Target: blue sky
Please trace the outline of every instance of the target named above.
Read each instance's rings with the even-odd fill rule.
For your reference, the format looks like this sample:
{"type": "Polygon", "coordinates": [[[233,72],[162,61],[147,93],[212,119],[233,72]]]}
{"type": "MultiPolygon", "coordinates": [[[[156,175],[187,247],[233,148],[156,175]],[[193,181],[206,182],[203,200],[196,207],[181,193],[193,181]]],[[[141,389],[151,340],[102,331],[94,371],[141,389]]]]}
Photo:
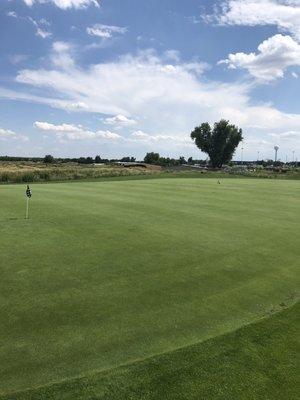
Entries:
{"type": "Polygon", "coordinates": [[[104,158],[120,157],[128,155],[141,159],[149,151],[157,151],[163,156],[205,158],[190,140],[189,134],[196,125],[207,121],[212,123],[224,117],[244,129],[244,141],[234,157],[240,159],[242,145],[246,159],[273,158],[273,145],[279,145],[279,158],[291,160],[293,150],[297,158],[300,148],[300,0],[98,0],[2,0],[0,6],[0,154],[31,156],[42,156],[49,153],[55,156],[94,156],[99,153],[104,158]]]}

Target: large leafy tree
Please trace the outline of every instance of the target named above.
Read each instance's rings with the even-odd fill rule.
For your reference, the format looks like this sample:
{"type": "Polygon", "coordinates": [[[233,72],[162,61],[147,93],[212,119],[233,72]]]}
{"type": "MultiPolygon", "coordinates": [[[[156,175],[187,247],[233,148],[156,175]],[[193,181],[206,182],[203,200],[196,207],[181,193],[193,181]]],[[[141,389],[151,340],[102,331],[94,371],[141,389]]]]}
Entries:
{"type": "Polygon", "coordinates": [[[229,121],[223,119],[218,122],[216,122],[212,128],[208,123],[203,123],[192,131],[191,136],[198,148],[209,155],[210,163],[213,168],[221,168],[223,164],[227,163],[231,160],[238,145],[243,140],[242,129],[230,124],[229,121]]]}

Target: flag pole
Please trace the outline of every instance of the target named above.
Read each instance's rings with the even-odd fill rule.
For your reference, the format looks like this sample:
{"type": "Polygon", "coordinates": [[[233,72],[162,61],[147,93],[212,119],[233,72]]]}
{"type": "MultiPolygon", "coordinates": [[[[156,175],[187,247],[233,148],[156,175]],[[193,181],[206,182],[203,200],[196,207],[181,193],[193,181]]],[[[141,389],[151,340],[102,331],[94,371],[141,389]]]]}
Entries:
{"type": "Polygon", "coordinates": [[[26,203],[26,215],[25,219],[29,219],[29,197],[26,196],[26,200],[27,198],[26,203]]]}
{"type": "Polygon", "coordinates": [[[25,219],[29,219],[29,199],[30,199],[32,195],[29,185],[27,185],[26,194],[26,200],[27,198],[26,206],[26,210],[25,219]]]}

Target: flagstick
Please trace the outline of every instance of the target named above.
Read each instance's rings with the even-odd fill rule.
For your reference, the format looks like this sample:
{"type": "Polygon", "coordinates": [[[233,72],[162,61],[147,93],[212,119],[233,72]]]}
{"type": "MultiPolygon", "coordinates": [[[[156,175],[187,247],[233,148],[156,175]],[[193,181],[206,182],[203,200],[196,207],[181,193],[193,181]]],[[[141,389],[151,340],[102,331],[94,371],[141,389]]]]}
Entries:
{"type": "Polygon", "coordinates": [[[29,197],[27,197],[26,210],[26,215],[25,219],[29,219],[29,197]]]}

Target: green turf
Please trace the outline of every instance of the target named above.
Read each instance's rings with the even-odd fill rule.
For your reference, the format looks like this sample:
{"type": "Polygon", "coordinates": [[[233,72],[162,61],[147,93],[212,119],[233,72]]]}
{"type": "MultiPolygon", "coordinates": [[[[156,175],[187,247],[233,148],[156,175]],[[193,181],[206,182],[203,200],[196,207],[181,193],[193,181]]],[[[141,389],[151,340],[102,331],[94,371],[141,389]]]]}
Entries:
{"type": "Polygon", "coordinates": [[[295,302],[298,286],[300,209],[299,204],[300,185],[298,181],[225,179],[219,186],[214,179],[175,179],[38,185],[32,185],[31,220],[25,221],[23,217],[25,209],[24,186],[0,186],[0,307],[0,394],[31,388],[111,368],[194,344],[234,330],[295,302]]]}
{"type": "Polygon", "coordinates": [[[293,400],[299,400],[299,339],[298,334],[300,325],[299,316],[299,303],[294,306],[259,322],[244,327],[231,333],[194,345],[102,372],[89,375],[85,377],[67,380],[57,384],[51,384],[35,389],[4,396],[1,400],[48,400],[52,399],[69,400],[176,400],[280,400],[284,399],[293,400]]]}

